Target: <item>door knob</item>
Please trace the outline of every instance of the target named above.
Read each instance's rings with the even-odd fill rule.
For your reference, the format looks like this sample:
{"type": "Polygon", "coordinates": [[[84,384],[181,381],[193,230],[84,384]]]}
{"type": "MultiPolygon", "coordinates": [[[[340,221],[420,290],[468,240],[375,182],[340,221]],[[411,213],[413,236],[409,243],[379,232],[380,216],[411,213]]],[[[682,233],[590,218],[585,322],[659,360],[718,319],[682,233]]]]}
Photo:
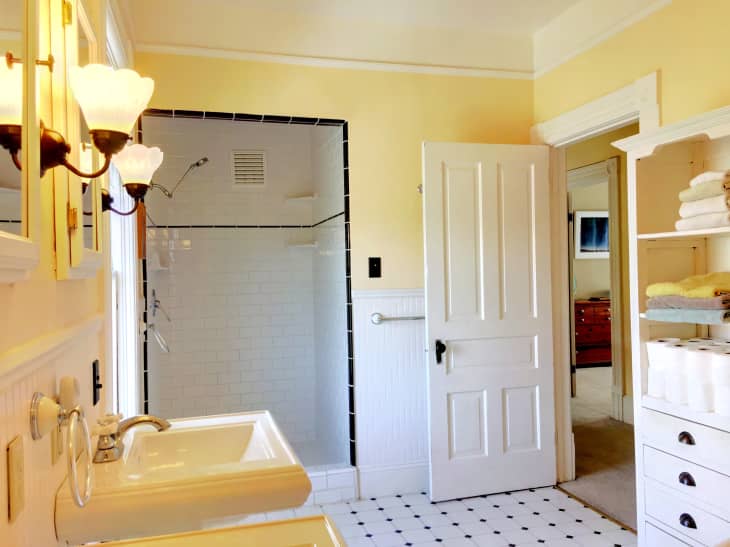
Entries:
{"type": "Polygon", "coordinates": [[[436,361],[437,365],[442,363],[442,356],[445,352],[447,348],[446,344],[441,341],[438,338],[435,342],[436,361]]]}

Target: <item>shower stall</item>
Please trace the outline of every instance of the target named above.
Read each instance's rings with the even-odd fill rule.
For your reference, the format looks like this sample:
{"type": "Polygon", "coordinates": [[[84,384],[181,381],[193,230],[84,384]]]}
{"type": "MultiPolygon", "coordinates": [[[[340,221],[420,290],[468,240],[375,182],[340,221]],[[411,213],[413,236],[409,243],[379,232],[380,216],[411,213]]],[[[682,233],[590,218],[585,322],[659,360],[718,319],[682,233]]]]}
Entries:
{"type": "Polygon", "coordinates": [[[348,315],[348,280],[346,192],[346,125],[338,122],[275,117],[276,124],[258,116],[162,111],[149,111],[142,117],[141,132],[143,144],[163,148],[166,157],[154,180],[157,185],[146,197],[147,247],[143,270],[146,304],[143,383],[145,411],[169,418],[269,409],[305,466],[351,465],[350,397],[348,315]]]}

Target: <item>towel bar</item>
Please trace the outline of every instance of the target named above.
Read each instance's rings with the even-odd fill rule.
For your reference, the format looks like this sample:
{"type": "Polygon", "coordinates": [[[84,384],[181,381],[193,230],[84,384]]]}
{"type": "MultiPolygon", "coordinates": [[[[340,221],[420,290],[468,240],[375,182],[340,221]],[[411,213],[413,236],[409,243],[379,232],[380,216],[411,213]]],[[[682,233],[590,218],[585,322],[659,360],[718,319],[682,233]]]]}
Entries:
{"type": "Polygon", "coordinates": [[[425,320],[425,316],[407,316],[391,317],[387,317],[380,313],[375,313],[371,314],[370,319],[373,324],[378,325],[384,322],[389,321],[410,321],[425,320]]]}

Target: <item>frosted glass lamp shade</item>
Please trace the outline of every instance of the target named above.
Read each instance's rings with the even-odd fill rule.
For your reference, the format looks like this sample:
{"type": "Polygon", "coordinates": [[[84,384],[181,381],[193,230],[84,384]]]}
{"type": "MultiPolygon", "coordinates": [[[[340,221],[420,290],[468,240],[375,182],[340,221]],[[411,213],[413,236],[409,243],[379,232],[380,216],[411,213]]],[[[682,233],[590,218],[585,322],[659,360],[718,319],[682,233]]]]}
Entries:
{"type": "Polygon", "coordinates": [[[163,160],[163,152],[157,147],[148,147],[141,144],[134,144],[124,148],[124,149],[113,157],[112,161],[118,171],[125,186],[129,184],[149,186],[154,173],[161,164],[163,160]]]}
{"type": "Polygon", "coordinates": [[[23,66],[16,63],[9,67],[4,61],[0,63],[0,125],[22,125],[23,82],[23,66]]]}
{"type": "Polygon", "coordinates": [[[154,81],[150,78],[143,78],[135,71],[128,69],[120,69],[116,70],[109,66],[97,64],[90,64],[83,67],[72,67],[69,75],[71,89],[83,113],[90,131],[112,131],[126,134],[130,133],[136,120],[147,106],[154,90],[154,81]]]}

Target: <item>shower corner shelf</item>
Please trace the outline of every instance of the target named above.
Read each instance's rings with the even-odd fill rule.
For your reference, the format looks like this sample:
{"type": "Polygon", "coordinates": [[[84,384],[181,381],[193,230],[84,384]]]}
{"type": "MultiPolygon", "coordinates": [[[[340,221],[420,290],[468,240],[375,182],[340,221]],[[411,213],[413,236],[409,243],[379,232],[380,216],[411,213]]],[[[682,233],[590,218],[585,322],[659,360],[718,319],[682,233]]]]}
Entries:
{"type": "Polygon", "coordinates": [[[313,242],[292,242],[287,244],[288,249],[289,248],[311,248],[313,249],[318,247],[318,243],[315,241],[311,241],[313,242]]]}
{"type": "Polygon", "coordinates": [[[303,202],[312,201],[318,198],[318,194],[314,193],[315,194],[294,195],[290,196],[286,196],[285,202],[290,203],[299,203],[303,202]]]}

